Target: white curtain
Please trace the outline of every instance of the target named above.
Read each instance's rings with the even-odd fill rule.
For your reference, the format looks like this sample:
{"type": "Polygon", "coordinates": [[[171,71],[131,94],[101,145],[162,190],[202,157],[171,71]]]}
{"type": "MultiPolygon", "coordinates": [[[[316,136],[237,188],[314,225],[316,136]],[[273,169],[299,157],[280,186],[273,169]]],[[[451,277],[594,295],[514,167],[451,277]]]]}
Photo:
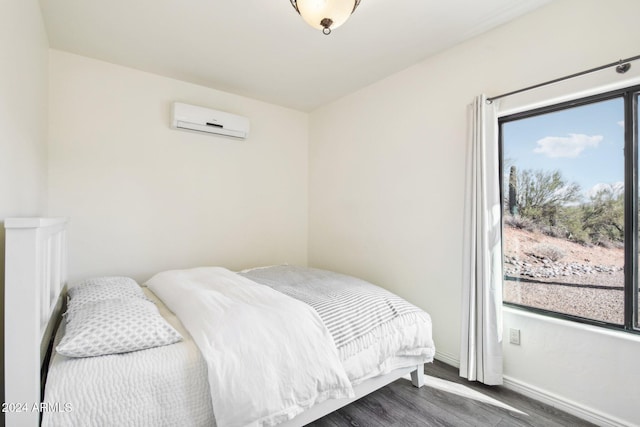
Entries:
{"type": "Polygon", "coordinates": [[[499,157],[497,117],[495,105],[486,103],[486,95],[479,95],[470,107],[465,196],[464,230],[463,299],[460,376],[491,385],[502,384],[502,279],[501,202],[499,180],[499,157]]]}

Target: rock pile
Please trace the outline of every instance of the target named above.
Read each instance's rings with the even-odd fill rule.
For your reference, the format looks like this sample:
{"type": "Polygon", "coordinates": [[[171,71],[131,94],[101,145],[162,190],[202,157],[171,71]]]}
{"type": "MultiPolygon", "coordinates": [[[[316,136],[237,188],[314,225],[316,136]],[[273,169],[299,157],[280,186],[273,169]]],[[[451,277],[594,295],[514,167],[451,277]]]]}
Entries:
{"type": "Polygon", "coordinates": [[[619,271],[623,271],[624,267],[615,266],[597,265],[574,263],[564,263],[551,260],[547,258],[528,260],[522,260],[514,256],[506,255],[504,261],[504,275],[536,278],[554,278],[572,276],[579,276],[602,273],[611,274],[619,271]]]}

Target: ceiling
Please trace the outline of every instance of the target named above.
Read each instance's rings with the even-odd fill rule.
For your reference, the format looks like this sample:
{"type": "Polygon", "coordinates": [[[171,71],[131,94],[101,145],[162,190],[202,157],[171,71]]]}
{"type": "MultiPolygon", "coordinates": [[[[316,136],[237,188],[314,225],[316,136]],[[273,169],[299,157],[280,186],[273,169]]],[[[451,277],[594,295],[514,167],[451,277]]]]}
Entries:
{"type": "Polygon", "coordinates": [[[120,0],[98,1],[76,0],[40,0],[50,47],[249,97],[303,111],[310,111],[423,60],[432,55],[541,6],[551,0],[364,0],[349,20],[327,36],[307,25],[292,7],[289,0],[120,0]]]}

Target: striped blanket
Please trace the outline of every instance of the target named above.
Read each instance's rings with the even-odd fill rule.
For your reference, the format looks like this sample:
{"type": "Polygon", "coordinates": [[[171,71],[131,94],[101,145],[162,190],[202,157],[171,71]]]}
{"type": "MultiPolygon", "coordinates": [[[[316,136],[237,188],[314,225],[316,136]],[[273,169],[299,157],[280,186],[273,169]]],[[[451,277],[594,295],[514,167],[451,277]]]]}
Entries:
{"type": "Polygon", "coordinates": [[[338,349],[363,336],[375,329],[403,315],[423,311],[392,293],[363,280],[329,271],[293,266],[283,265],[249,270],[239,274],[256,282],[270,287],[280,292],[306,303],[315,309],[332,335],[338,349]]]}

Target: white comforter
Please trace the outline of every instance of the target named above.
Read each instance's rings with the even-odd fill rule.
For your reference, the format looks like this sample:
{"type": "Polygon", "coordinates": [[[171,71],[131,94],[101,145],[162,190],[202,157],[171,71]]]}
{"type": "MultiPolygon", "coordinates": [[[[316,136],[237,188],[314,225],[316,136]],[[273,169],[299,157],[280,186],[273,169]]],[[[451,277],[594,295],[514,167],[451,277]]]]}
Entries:
{"type": "Polygon", "coordinates": [[[161,273],[148,280],[147,285],[180,319],[199,347],[207,363],[213,409],[218,427],[274,425],[292,418],[315,404],[331,398],[353,397],[353,390],[339,358],[333,339],[317,313],[306,304],[219,267],[207,267],[188,270],[178,270],[161,273]]]}

